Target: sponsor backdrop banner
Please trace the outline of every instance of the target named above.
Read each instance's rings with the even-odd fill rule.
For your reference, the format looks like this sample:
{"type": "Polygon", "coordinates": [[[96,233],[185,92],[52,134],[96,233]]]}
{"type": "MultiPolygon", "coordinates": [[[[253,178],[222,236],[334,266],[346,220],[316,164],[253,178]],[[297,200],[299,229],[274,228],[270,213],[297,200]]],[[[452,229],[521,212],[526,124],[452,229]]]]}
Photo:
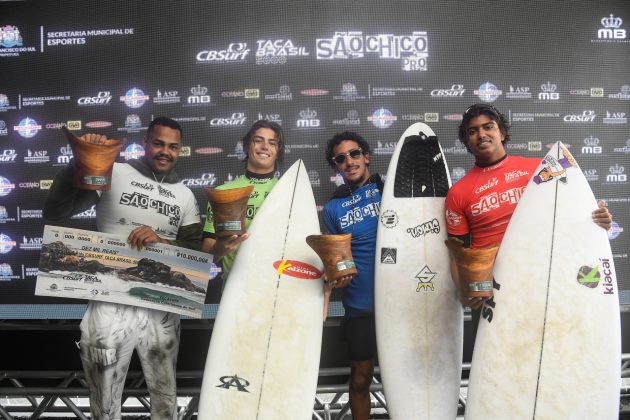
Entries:
{"type": "MultiPolygon", "coordinates": [[[[64,123],[78,135],[91,131],[128,142],[118,161],[138,158],[143,155],[142,140],[150,119],[166,114],[183,124],[185,147],[177,168],[183,183],[192,189],[203,209],[207,203],[202,187],[215,187],[244,173],[242,137],[253,122],[263,118],[280,122],[287,135],[286,156],[281,172],[297,159],[304,159],[319,207],[325,203],[340,180],[324,162],[325,141],[339,131],[354,130],[365,136],[372,149],[371,171],[385,173],[397,139],[409,124],[420,121],[429,124],[440,138],[453,180],[461,178],[474,162],[456,137],[462,111],[475,102],[492,104],[507,115],[512,125],[509,153],[542,158],[551,144],[560,139],[577,159],[597,197],[607,201],[615,220],[610,233],[622,304],[630,304],[629,225],[630,190],[625,167],[630,168],[630,132],[627,119],[630,112],[630,11],[627,1],[535,1],[531,2],[391,1],[385,2],[275,1],[99,2],[90,0],[40,1],[0,2],[0,206],[0,304],[73,303],[77,301],[33,295],[44,230],[41,208],[55,173],[72,160],[72,152],[60,128],[64,123]]],[[[94,229],[94,209],[73,216],[68,227],[94,229]]],[[[208,302],[217,303],[219,294],[214,292],[208,302]]]]}

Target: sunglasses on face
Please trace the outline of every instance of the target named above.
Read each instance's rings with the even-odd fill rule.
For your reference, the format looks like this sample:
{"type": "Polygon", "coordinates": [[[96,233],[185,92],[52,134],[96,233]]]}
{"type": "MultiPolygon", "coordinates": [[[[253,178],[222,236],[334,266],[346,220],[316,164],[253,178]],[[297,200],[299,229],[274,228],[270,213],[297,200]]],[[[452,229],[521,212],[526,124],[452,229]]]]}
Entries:
{"type": "Polygon", "coordinates": [[[477,113],[482,112],[480,113],[489,112],[498,117],[500,116],[500,112],[493,106],[488,104],[474,104],[466,109],[463,115],[466,117],[470,114],[474,112],[477,113]]]}
{"type": "Polygon", "coordinates": [[[333,157],[333,161],[338,165],[339,165],[345,162],[346,158],[346,156],[348,156],[353,159],[357,159],[362,155],[362,151],[361,147],[356,149],[351,150],[348,152],[339,154],[333,157]]]}

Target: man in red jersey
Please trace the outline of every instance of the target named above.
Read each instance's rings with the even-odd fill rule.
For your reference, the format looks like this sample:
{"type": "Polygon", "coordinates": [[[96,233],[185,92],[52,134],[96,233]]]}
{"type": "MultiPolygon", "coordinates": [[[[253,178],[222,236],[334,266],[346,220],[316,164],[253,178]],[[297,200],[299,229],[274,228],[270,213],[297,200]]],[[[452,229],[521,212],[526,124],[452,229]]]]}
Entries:
{"type": "MultiPolygon", "coordinates": [[[[448,191],[446,198],[446,218],[448,234],[461,240],[466,248],[478,249],[500,244],[505,233],[507,226],[526,185],[533,176],[541,177],[541,181],[552,174],[535,174],[542,159],[508,155],[504,146],[510,139],[509,132],[509,124],[505,116],[492,106],[487,104],[474,104],[466,110],[459,128],[459,139],[475,158],[475,166],[448,191]]],[[[472,308],[473,330],[475,334],[481,310],[485,298],[460,296],[462,305],[472,308]]],[[[592,213],[593,221],[606,230],[612,225],[612,217],[606,208],[604,201],[599,201],[599,208],[592,213]]],[[[451,270],[453,279],[459,288],[459,275],[453,260],[451,270]]]]}

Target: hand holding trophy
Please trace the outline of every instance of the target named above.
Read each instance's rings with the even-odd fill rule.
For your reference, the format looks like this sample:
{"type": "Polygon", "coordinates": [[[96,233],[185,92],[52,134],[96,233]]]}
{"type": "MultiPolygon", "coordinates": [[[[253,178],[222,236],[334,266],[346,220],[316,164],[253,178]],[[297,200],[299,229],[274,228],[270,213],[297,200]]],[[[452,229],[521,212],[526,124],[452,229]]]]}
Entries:
{"type": "Polygon", "coordinates": [[[310,235],[305,239],[308,244],[320,257],[323,263],[327,282],[334,285],[339,280],[345,277],[350,277],[356,274],[357,272],[352,256],[350,247],[352,234],[346,234],[324,235],[310,235]]]}
{"type": "Polygon", "coordinates": [[[87,190],[99,190],[106,191],[111,188],[111,179],[114,161],[125,143],[119,140],[107,139],[106,136],[89,133],[79,137],[73,134],[66,126],[62,126],[62,130],[68,139],[73,152],[74,172],[74,177],[73,184],[75,188],[87,190]]]}
{"type": "Polygon", "coordinates": [[[205,191],[212,209],[214,219],[215,233],[217,237],[229,237],[233,235],[241,235],[246,233],[246,221],[247,202],[254,186],[248,186],[246,187],[219,190],[215,188],[206,188],[205,191]]]}

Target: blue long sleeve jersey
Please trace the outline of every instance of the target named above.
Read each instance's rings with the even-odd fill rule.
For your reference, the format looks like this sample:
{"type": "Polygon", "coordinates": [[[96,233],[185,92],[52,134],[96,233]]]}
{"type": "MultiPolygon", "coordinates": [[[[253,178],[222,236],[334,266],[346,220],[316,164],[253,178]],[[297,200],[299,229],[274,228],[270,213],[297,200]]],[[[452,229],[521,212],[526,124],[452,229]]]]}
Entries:
{"type": "Polygon", "coordinates": [[[377,228],[378,224],[381,196],[382,182],[378,174],[374,174],[363,186],[352,189],[346,185],[340,186],[335,192],[332,199],[325,204],[323,211],[323,219],[327,232],[331,234],[352,233],[351,248],[352,255],[358,272],[349,285],[345,288],[343,296],[343,303],[346,310],[354,311],[373,312],[374,308],[374,276],[377,228]]]}

